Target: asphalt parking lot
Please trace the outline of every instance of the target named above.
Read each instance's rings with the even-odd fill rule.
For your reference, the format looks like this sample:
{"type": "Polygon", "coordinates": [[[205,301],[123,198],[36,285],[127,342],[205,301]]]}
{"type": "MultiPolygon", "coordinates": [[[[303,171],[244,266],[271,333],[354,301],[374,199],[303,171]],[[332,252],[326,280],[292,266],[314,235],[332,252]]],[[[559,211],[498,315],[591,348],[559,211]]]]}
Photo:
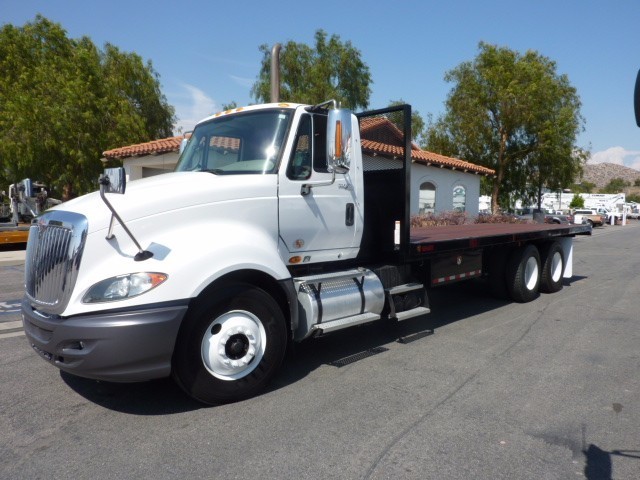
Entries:
{"type": "Polygon", "coordinates": [[[221,407],[205,407],[188,399],[170,380],[133,384],[112,384],[71,377],[46,364],[31,350],[21,330],[18,307],[22,289],[22,264],[0,266],[0,478],[151,479],[195,478],[366,479],[400,478],[419,479],[640,479],[640,270],[640,222],[597,228],[592,236],[575,239],[574,276],[561,291],[522,305],[490,299],[480,282],[467,282],[431,292],[432,314],[397,325],[374,325],[355,328],[298,345],[269,389],[257,398],[221,407]],[[360,360],[340,366],[339,360],[364,352],[360,360]],[[421,335],[432,328],[434,335],[421,335]]]}

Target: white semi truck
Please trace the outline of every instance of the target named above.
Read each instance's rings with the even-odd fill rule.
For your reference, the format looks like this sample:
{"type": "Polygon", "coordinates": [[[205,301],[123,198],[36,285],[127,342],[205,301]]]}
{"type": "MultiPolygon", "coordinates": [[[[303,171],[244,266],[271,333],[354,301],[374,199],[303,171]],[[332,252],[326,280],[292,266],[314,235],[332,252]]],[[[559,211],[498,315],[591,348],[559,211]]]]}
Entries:
{"type": "Polygon", "coordinates": [[[28,342],[41,357],[66,372],[88,378],[126,382],[142,381],[171,375],[190,397],[212,405],[254,396],[273,377],[292,342],[375,321],[400,321],[429,314],[428,290],[453,282],[486,276],[493,292],[523,303],[534,299],[539,292],[557,292],[572,273],[572,238],[579,234],[590,234],[592,228],[583,225],[483,224],[411,229],[410,221],[410,106],[404,106],[357,115],[328,103],[315,106],[277,103],[235,109],[209,117],[196,126],[174,172],[131,182],[126,187],[123,169],[109,169],[101,179],[101,191],[67,202],[37,217],[30,229],[25,268],[26,292],[21,309],[28,342]],[[403,118],[403,137],[390,140],[394,160],[363,158],[359,124],[367,115],[390,116],[403,118]]]}

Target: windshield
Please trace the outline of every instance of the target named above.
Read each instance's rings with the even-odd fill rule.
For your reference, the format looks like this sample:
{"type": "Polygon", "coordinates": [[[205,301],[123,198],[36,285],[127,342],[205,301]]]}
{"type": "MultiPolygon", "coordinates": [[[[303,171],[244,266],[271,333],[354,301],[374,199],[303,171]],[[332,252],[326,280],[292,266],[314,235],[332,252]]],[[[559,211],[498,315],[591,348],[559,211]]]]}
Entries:
{"type": "Polygon", "coordinates": [[[275,173],[291,115],[291,110],[258,110],[245,113],[221,116],[196,127],[176,167],[176,171],[205,171],[220,175],[239,174],[264,174],[275,173]]]}

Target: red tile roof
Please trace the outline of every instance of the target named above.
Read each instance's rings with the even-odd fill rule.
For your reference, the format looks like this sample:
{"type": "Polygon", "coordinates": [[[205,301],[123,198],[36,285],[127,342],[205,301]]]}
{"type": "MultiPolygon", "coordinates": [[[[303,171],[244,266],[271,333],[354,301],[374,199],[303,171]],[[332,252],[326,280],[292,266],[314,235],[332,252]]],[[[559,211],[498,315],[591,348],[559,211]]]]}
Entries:
{"type": "MultiPolygon", "coordinates": [[[[404,134],[390,121],[384,117],[372,117],[362,119],[360,124],[361,134],[361,143],[363,152],[372,155],[392,156],[400,158],[404,156],[404,134]]],[[[495,175],[495,171],[485,167],[461,160],[420,149],[416,144],[412,143],[411,157],[414,162],[426,165],[487,175],[495,175]]]]}
{"type": "Polygon", "coordinates": [[[158,154],[170,152],[179,151],[180,144],[184,136],[177,136],[133,145],[113,149],[103,152],[103,157],[111,159],[119,159],[138,156],[147,155],[158,154]]]}

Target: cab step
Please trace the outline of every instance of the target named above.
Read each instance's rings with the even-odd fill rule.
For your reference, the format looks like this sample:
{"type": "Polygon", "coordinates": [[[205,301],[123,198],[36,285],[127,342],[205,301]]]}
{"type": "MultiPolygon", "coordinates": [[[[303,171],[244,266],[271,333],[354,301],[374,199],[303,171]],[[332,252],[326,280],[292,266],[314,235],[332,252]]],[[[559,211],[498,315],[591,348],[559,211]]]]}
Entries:
{"type": "Polygon", "coordinates": [[[385,289],[386,302],[389,308],[388,317],[395,320],[402,321],[412,318],[430,313],[430,309],[428,305],[428,299],[425,287],[422,283],[414,282],[400,285],[385,289]]]}
{"type": "Polygon", "coordinates": [[[430,314],[430,308],[424,307],[416,307],[416,308],[406,311],[396,313],[395,319],[399,321],[408,320],[406,319],[412,318],[423,315],[430,314]]]}
{"type": "Polygon", "coordinates": [[[378,320],[381,318],[378,314],[368,313],[361,314],[330,321],[320,323],[313,326],[312,329],[320,334],[328,333],[345,328],[378,320]]]}

